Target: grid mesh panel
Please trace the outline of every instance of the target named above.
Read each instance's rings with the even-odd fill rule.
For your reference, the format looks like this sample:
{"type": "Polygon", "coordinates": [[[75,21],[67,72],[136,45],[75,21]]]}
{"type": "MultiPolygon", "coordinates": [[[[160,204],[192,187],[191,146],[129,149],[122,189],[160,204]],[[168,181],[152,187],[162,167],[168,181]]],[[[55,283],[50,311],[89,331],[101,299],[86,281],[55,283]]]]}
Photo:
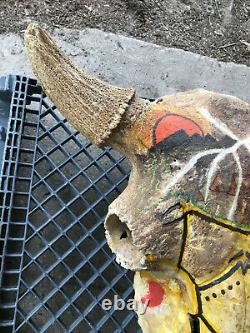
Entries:
{"type": "MultiPolygon", "coordinates": [[[[26,132],[24,139],[28,139],[27,148],[22,141],[15,144],[23,153],[23,161],[18,161],[18,165],[31,168],[33,176],[32,190],[28,199],[29,186],[25,198],[18,197],[23,204],[16,207],[27,214],[27,199],[29,203],[29,209],[27,223],[23,215],[21,223],[6,220],[6,228],[14,223],[14,232],[18,232],[18,241],[15,237],[14,254],[18,253],[19,263],[23,268],[19,279],[20,265],[16,272],[10,271],[11,276],[17,275],[15,287],[19,289],[17,301],[10,302],[13,317],[15,313],[15,332],[21,333],[46,332],[72,332],[76,333],[95,332],[107,333],[118,332],[139,332],[136,316],[132,311],[104,311],[101,307],[102,300],[106,298],[113,299],[115,294],[126,300],[133,297],[132,274],[121,268],[114,260],[114,256],[110,251],[105,241],[103,222],[108,206],[126,187],[130,166],[126,159],[111,149],[96,149],[82,136],[72,128],[43,94],[39,93],[34,80],[27,80],[25,88],[29,105],[22,109],[22,116],[25,122],[23,128],[26,132]],[[20,252],[16,252],[17,243],[21,241],[20,252]],[[35,159],[33,159],[35,148],[35,159]]],[[[9,273],[5,265],[3,275],[9,273]]],[[[9,235],[2,238],[12,240],[9,235]]],[[[11,316],[9,311],[4,318],[11,316]]],[[[23,195],[15,190],[14,194],[23,195]]],[[[16,147],[11,143],[11,149],[16,147]]]]}
{"type": "MultiPolygon", "coordinates": [[[[2,173],[0,184],[0,211],[1,215],[0,236],[0,298],[0,332],[12,332],[17,300],[17,292],[19,287],[21,267],[22,263],[24,241],[26,232],[28,209],[31,189],[34,157],[35,155],[34,150],[37,135],[39,111],[24,111],[31,101],[29,97],[30,92],[40,91],[41,90],[37,85],[36,81],[17,76],[15,86],[12,98],[8,128],[6,136],[5,150],[3,158],[2,173]],[[32,112],[33,122],[29,122],[27,118],[29,112],[32,112]]],[[[37,102],[41,104],[41,95],[37,102]]]]}

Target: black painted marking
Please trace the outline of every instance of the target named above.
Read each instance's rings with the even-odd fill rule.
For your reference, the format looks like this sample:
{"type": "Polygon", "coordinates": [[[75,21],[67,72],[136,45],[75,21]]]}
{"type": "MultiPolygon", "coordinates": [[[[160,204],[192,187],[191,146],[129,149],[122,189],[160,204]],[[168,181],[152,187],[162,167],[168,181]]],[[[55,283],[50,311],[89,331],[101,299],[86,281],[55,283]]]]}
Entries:
{"type": "MultiPolygon", "coordinates": [[[[207,285],[200,287],[197,284],[195,280],[191,274],[184,268],[180,265],[180,269],[185,272],[193,283],[195,287],[196,294],[196,298],[198,305],[198,312],[195,316],[190,314],[190,319],[191,333],[200,333],[200,326],[199,319],[201,319],[204,324],[210,332],[211,333],[218,333],[209,323],[203,315],[203,312],[201,296],[200,292],[201,290],[205,290],[217,284],[226,279],[230,276],[238,269],[244,264],[240,261],[228,272],[225,275],[211,283],[207,285]]],[[[225,295],[226,293],[224,289],[222,289],[221,292],[222,295],[225,295]]],[[[206,301],[210,301],[210,300],[209,296],[205,296],[206,301]]],[[[217,299],[217,294],[213,293],[212,296],[217,299]]],[[[237,281],[236,284],[239,285],[240,281],[237,281]]]]}
{"type": "Polygon", "coordinates": [[[180,203],[176,203],[176,204],[168,208],[165,212],[161,213],[157,213],[155,214],[156,218],[157,218],[161,221],[163,225],[169,225],[177,223],[181,221],[185,216],[185,214],[171,221],[164,221],[167,216],[175,210],[180,209],[182,207],[180,203]]]}
{"type": "Polygon", "coordinates": [[[215,330],[208,322],[204,317],[202,314],[200,317],[203,322],[210,331],[212,333],[220,333],[215,331],[215,330]]]}
{"type": "Polygon", "coordinates": [[[228,290],[233,290],[233,286],[231,285],[229,285],[228,288],[228,290]]]}
{"type": "Polygon", "coordinates": [[[184,253],[187,241],[188,228],[188,224],[187,217],[183,220],[183,226],[182,243],[180,253],[177,266],[179,269],[181,266],[181,265],[183,258],[184,253]]]}
{"type": "Polygon", "coordinates": [[[231,225],[229,225],[218,220],[212,217],[206,215],[202,213],[195,210],[191,210],[186,214],[192,214],[201,218],[207,221],[207,222],[211,222],[224,227],[232,231],[240,233],[246,235],[250,235],[250,230],[244,230],[239,227],[231,225]]]}
{"type": "MultiPolygon", "coordinates": [[[[200,292],[208,289],[224,281],[232,275],[241,267],[243,274],[246,274],[247,270],[250,269],[250,263],[240,261],[235,264],[229,271],[219,278],[208,284],[200,287],[197,284],[194,278],[185,268],[181,266],[186,245],[187,241],[188,229],[188,215],[195,215],[208,222],[214,223],[225,228],[245,235],[249,235],[250,231],[240,229],[239,227],[226,224],[195,210],[191,210],[185,213],[184,213],[182,217],[170,222],[172,224],[173,224],[182,220],[183,224],[182,245],[178,262],[178,268],[185,272],[187,274],[194,285],[195,286],[196,298],[198,306],[198,314],[194,315],[190,315],[190,324],[192,333],[200,333],[200,324],[199,319],[201,319],[204,324],[208,329],[212,333],[217,333],[214,328],[210,325],[203,315],[202,301],[200,292]]],[[[242,249],[236,255],[232,257],[229,261],[230,262],[241,257],[245,254],[249,260],[250,258],[250,253],[248,252],[244,253],[242,249]]],[[[165,213],[169,213],[176,209],[180,208],[178,203],[168,209],[165,213]]],[[[222,289],[220,294],[225,295],[226,291],[222,289]]],[[[232,290],[234,287],[230,285],[227,289],[232,290]]],[[[210,301],[210,299],[207,295],[205,298],[206,301],[210,301]]],[[[213,293],[212,296],[217,299],[217,294],[213,293]]],[[[240,281],[236,281],[236,285],[240,285],[240,281]]]]}
{"type": "Polygon", "coordinates": [[[180,266],[180,269],[186,273],[187,274],[194,285],[195,287],[196,298],[198,305],[198,312],[197,316],[202,314],[203,310],[202,309],[202,303],[201,296],[200,292],[199,287],[196,282],[192,275],[187,271],[184,267],[180,266]]]}
{"type": "Polygon", "coordinates": [[[181,204],[180,203],[176,203],[176,204],[170,207],[163,213],[162,212],[162,216],[165,216],[169,214],[175,210],[178,209],[182,208],[181,204]]]}
{"type": "Polygon", "coordinates": [[[235,266],[232,267],[229,271],[219,278],[206,285],[199,287],[199,290],[203,291],[208,289],[224,281],[228,278],[242,266],[242,262],[238,262],[235,266]]]}
{"type": "MultiPolygon", "coordinates": [[[[185,213],[179,218],[168,223],[165,224],[169,225],[171,223],[175,223],[180,221],[186,217],[188,215],[193,215],[198,217],[208,222],[210,222],[223,227],[232,231],[243,234],[244,235],[250,235],[250,230],[244,230],[239,227],[224,223],[220,221],[219,221],[215,218],[208,216],[204,213],[199,212],[195,210],[190,210],[185,213]]],[[[246,254],[250,260],[250,253],[247,252],[246,254]]],[[[239,255],[240,257],[241,250],[236,256],[239,255]]],[[[234,258],[234,257],[230,259],[231,262],[234,258]]]]}
{"type": "Polygon", "coordinates": [[[237,259],[244,255],[244,251],[242,250],[240,251],[232,257],[229,261],[229,263],[236,259],[237,259]]]}
{"type": "Polygon", "coordinates": [[[200,322],[198,317],[190,314],[189,317],[190,322],[191,330],[192,333],[200,333],[200,322]]]}
{"type": "MultiPolygon", "coordinates": [[[[204,133],[200,126],[193,120],[189,118],[179,114],[168,113],[166,114],[165,114],[156,121],[152,128],[153,133],[152,137],[153,137],[152,143],[154,147],[155,146],[157,145],[156,140],[156,130],[158,126],[163,119],[168,117],[171,116],[176,116],[187,120],[190,121],[199,128],[202,133],[203,137],[204,135],[204,133]]],[[[176,132],[178,132],[183,131],[186,135],[188,139],[190,137],[186,134],[185,129],[183,129],[176,132]]],[[[171,136],[172,135],[168,136],[171,137],[171,136]]],[[[168,138],[167,136],[166,140],[168,138]]],[[[174,132],[173,135],[175,134],[174,132]]]]}
{"type": "Polygon", "coordinates": [[[243,262],[245,263],[241,262],[241,266],[243,274],[244,276],[247,272],[249,268],[250,270],[250,263],[243,262]]]}

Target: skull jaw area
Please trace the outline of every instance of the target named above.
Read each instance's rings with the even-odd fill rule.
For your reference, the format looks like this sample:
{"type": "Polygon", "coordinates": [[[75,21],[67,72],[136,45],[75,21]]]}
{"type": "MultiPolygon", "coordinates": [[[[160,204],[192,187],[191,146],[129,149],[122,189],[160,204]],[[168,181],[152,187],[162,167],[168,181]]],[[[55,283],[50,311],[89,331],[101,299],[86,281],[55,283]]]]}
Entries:
{"type": "Polygon", "coordinates": [[[108,244],[111,249],[116,255],[116,261],[122,266],[127,269],[137,271],[144,270],[148,268],[146,264],[146,257],[144,253],[134,245],[132,233],[125,221],[121,221],[120,217],[116,214],[112,212],[107,215],[105,222],[106,236],[108,244]]]}

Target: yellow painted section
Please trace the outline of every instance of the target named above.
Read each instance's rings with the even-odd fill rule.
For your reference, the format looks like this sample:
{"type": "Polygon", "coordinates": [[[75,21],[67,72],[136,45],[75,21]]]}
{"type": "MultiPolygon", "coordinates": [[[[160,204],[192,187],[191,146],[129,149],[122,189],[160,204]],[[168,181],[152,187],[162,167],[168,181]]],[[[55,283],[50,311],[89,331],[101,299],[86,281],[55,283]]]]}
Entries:
{"type": "MultiPolygon", "coordinates": [[[[233,221],[221,218],[221,217],[216,216],[216,217],[208,213],[202,209],[196,206],[195,206],[191,203],[187,203],[183,201],[181,203],[183,212],[196,211],[200,213],[209,218],[212,218],[216,220],[221,223],[222,223],[226,226],[230,226],[236,228],[240,231],[249,231],[250,233],[250,227],[247,225],[240,225],[236,223],[233,221]]],[[[249,235],[244,235],[247,237],[249,237],[249,235]]]]}
{"type": "MultiPolygon", "coordinates": [[[[200,322],[200,333],[211,333],[211,332],[207,327],[202,321],[201,319],[200,322]]],[[[219,333],[221,332],[216,332],[219,333]]]]}
{"type": "Polygon", "coordinates": [[[136,273],[135,282],[135,298],[139,304],[141,297],[147,294],[147,281],[153,281],[158,283],[161,285],[165,292],[163,301],[160,306],[148,308],[144,315],[139,315],[139,321],[144,333],[191,333],[191,330],[189,318],[189,313],[194,313],[198,310],[198,306],[196,300],[195,288],[189,277],[185,272],[167,269],[166,271],[148,272],[140,272],[136,273]]]}
{"type": "Polygon", "coordinates": [[[226,280],[215,286],[206,290],[201,292],[203,308],[203,314],[206,319],[216,332],[221,333],[243,333],[244,324],[245,308],[245,288],[244,277],[242,273],[241,268],[226,280]],[[239,285],[235,284],[239,282],[239,285]]]}

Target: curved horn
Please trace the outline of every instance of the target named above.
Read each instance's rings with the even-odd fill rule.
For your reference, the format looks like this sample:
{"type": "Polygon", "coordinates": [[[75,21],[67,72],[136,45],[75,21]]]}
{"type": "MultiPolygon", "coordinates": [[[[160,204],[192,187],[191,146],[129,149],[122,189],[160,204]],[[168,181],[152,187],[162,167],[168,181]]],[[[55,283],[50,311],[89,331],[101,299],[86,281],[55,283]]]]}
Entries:
{"type": "Polygon", "coordinates": [[[25,45],[30,62],[34,73],[40,82],[44,90],[48,96],[68,121],[78,130],[85,135],[92,142],[98,146],[102,146],[106,144],[111,132],[118,126],[125,111],[134,103],[138,104],[138,100],[142,100],[136,97],[134,89],[129,89],[114,87],[106,83],[91,76],[78,68],[60,51],[55,43],[47,33],[35,24],[30,24],[25,33],[25,45]]]}

